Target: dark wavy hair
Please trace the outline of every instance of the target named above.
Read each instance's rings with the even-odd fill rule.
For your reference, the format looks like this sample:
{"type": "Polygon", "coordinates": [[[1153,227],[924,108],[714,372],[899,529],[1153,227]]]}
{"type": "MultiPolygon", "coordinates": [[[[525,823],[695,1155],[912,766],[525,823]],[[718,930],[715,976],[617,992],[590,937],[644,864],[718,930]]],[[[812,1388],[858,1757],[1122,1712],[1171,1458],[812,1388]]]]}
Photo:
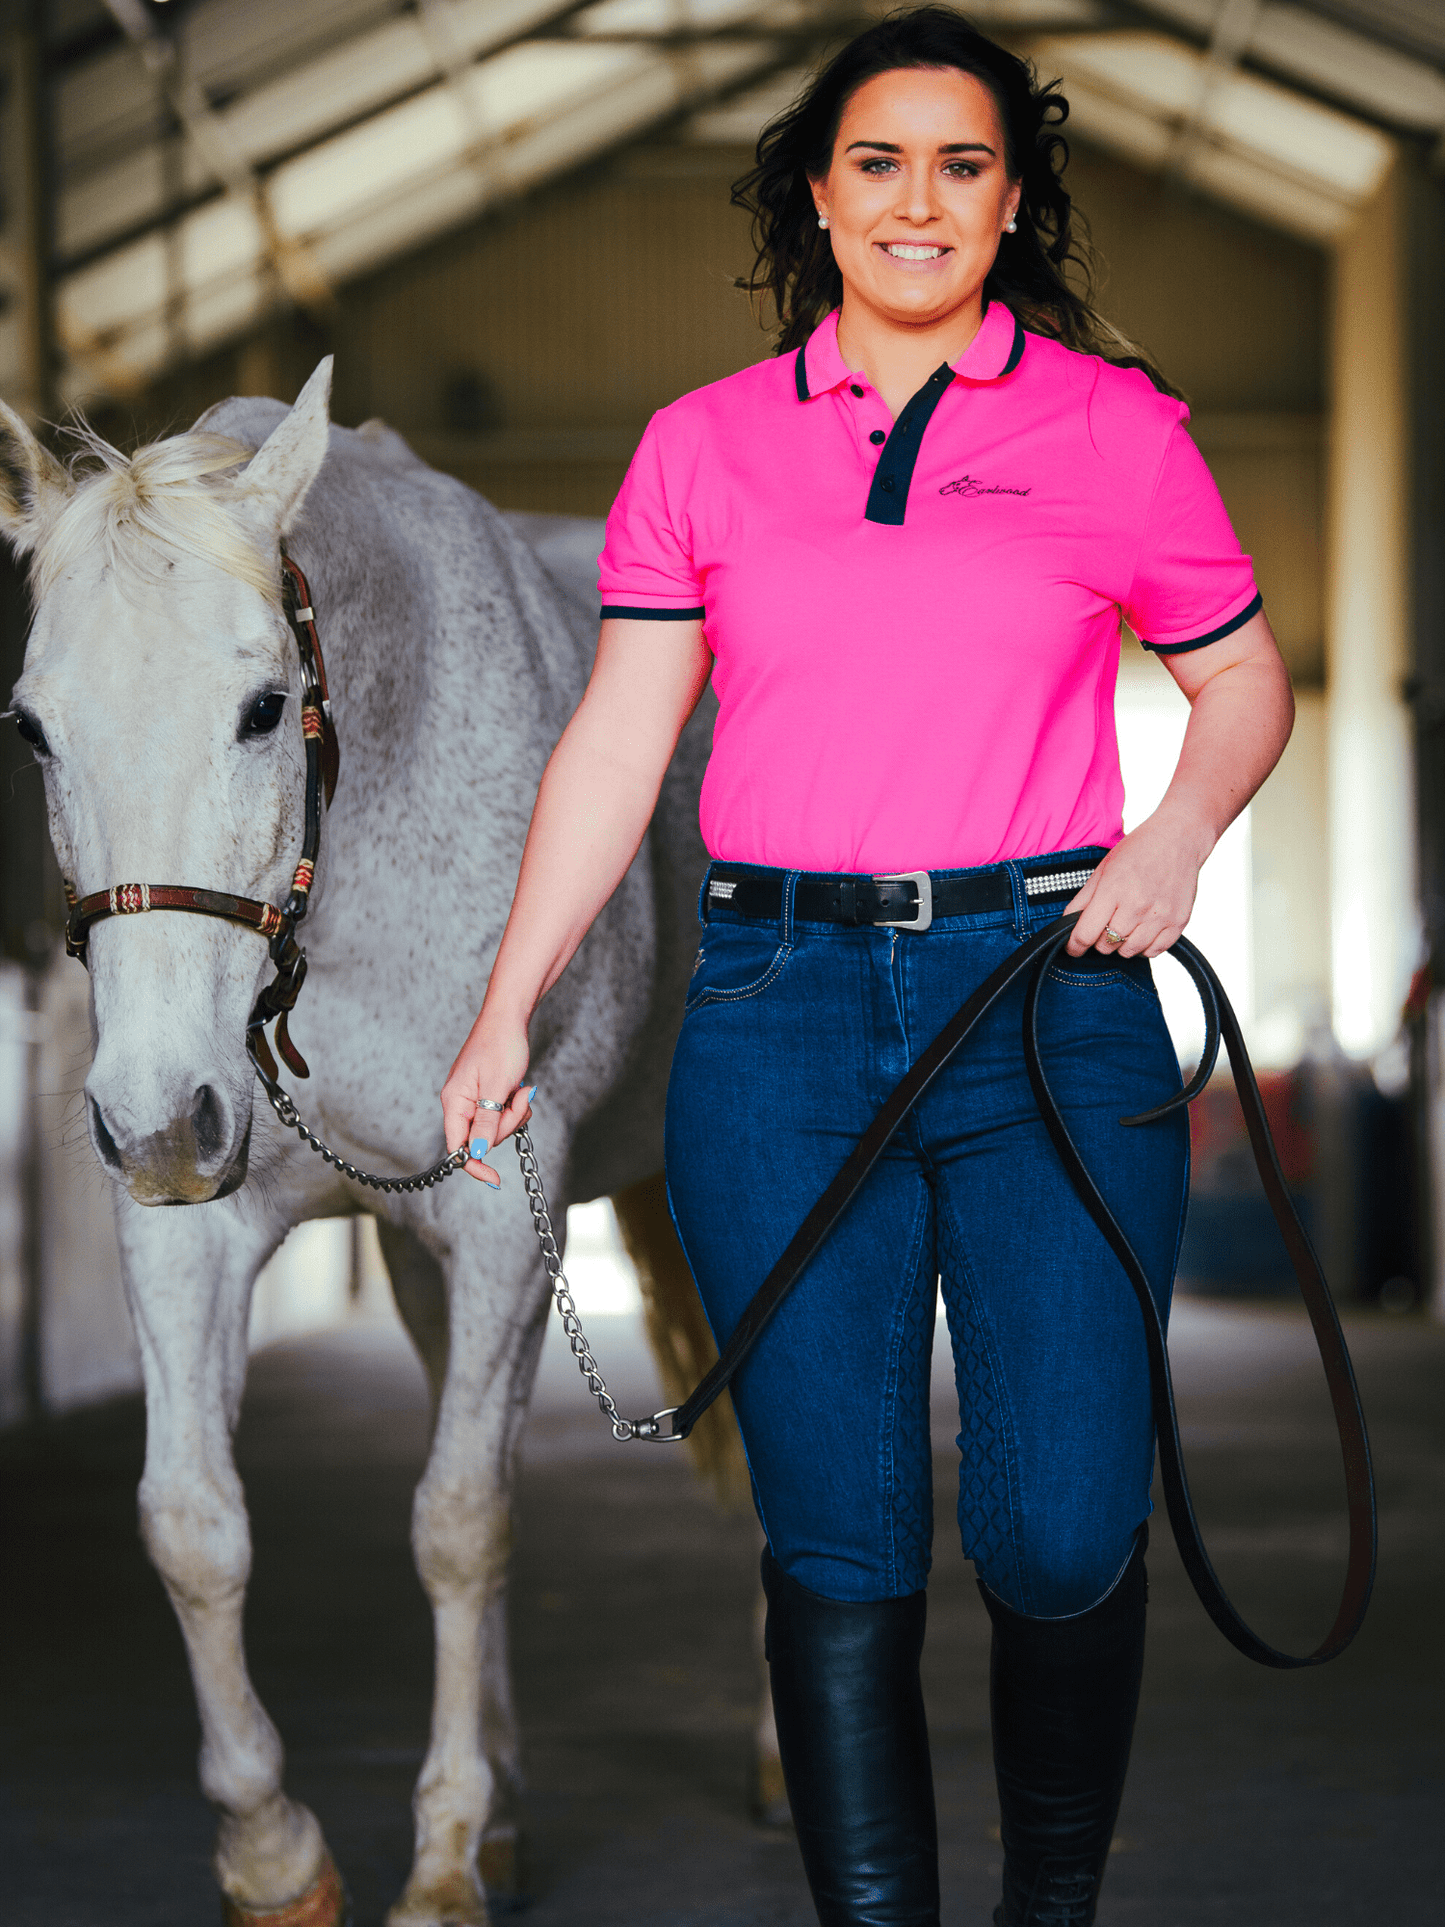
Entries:
{"type": "Polygon", "coordinates": [[[984,283],[985,299],[1001,299],[1031,329],[1121,366],[1138,367],[1164,392],[1176,393],[1145,355],[1099,314],[1093,303],[1098,270],[1085,223],[1061,179],[1070,149],[1060,129],[1070,112],[1057,80],[1041,86],[1033,65],[987,38],[951,7],[929,5],[895,11],[850,41],[816,74],[800,98],[762,130],[755,168],[733,185],[731,201],[753,215],[754,267],[737,285],[754,295],[770,295],[780,324],[776,353],[796,349],[843,297],[843,283],[828,238],[820,229],[809,183],[827,172],[845,105],[860,86],[881,73],[903,69],[953,68],[973,76],[988,88],[1000,113],[1008,178],[1023,186],[1015,233],[1003,233],[996,259],[984,283]]]}

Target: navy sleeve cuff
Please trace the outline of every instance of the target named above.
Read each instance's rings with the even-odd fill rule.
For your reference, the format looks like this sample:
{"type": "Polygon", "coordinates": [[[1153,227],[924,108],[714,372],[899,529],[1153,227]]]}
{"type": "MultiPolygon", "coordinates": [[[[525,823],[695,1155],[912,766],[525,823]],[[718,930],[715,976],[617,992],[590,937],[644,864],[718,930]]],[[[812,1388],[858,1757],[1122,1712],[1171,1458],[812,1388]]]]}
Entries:
{"type": "Polygon", "coordinates": [[[1219,627],[1197,638],[1168,644],[1157,644],[1141,639],[1144,648],[1160,655],[1169,655],[1191,651],[1221,640],[1241,627],[1262,610],[1262,595],[1257,591],[1250,603],[1234,617],[1219,627]]]}
{"type": "Polygon", "coordinates": [[[685,608],[649,607],[637,607],[620,605],[603,605],[600,610],[601,618],[641,619],[671,621],[703,620],[706,612],[703,606],[685,608]]]}

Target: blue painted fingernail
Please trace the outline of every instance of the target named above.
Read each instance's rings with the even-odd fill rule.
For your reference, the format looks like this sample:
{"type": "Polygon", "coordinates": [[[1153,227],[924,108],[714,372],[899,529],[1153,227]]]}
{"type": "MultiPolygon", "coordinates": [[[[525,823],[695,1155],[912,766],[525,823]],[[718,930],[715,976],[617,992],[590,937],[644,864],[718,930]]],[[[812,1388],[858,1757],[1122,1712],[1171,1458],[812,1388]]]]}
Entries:
{"type": "Polygon", "coordinates": [[[471,1158],[475,1160],[485,1162],[486,1156],[490,1147],[484,1139],[474,1138],[471,1142],[469,1149],[471,1158]]]}
{"type": "Polygon", "coordinates": [[[537,1087],[535,1084],[526,1090],[525,1095],[525,1101],[530,1106],[536,1095],[537,1087]]]}

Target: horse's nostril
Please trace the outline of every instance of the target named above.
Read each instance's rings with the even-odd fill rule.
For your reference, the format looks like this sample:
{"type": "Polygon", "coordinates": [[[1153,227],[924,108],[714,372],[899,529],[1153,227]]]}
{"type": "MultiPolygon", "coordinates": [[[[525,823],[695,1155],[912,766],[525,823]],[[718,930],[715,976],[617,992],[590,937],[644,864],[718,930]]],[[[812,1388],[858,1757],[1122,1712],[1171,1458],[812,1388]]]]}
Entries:
{"type": "Polygon", "coordinates": [[[122,1161],[120,1152],[106,1125],[103,1114],[98,1104],[92,1098],[91,1103],[92,1120],[96,1145],[103,1162],[116,1173],[122,1172],[122,1161]]]}
{"type": "Polygon", "coordinates": [[[203,1085],[197,1092],[192,1114],[192,1125],[197,1152],[202,1160],[215,1159],[224,1149],[226,1136],[225,1116],[219,1097],[210,1085],[203,1085]]]}

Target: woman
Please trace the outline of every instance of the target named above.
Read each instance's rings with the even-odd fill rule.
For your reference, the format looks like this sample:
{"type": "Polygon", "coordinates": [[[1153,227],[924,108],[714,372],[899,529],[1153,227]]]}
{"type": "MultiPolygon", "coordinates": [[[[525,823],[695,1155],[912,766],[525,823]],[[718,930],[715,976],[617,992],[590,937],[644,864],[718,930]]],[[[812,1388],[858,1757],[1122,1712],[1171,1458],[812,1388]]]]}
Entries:
{"type": "MultiPolygon", "coordinates": [[[[1278,759],[1293,721],[1289,681],[1215,487],[1183,428],[1187,413],[1063,278],[1074,245],[1057,92],[946,9],[924,8],[889,18],[852,42],[760,140],[758,169],[742,187],[782,326],[778,357],[681,399],[650,423],[607,526],[599,649],[590,686],[543,777],[508,926],[481,1013],[443,1090],[448,1145],[495,1143],[526,1118],[527,1023],[637,850],[677,736],[711,674],[721,703],[700,815],[711,862],[701,895],[703,937],[669,1086],[666,1169],[675,1222],[720,1342],[893,1085],[965,997],[1023,937],[1068,908],[1080,917],[1042,1011],[1050,1078],[1074,1136],[1166,1304],[1181,1230],[1188,1168],[1184,1120],[1118,1129],[1180,1084],[1148,966],[1185,928],[1201,863],[1278,759]],[[1157,811],[1126,838],[1113,716],[1121,611],[1191,700],[1178,771],[1157,811]]],[[[1002,1927],[1077,1927],[1091,1921],[1123,1783],[1141,1674],[1152,1437],[1143,1331],[1126,1282],[1054,1156],[1027,1084],[1015,997],[934,1084],[734,1381],[734,1396],[767,1539],[768,1648],[784,1773],[815,1905],[826,1926],[921,1927],[939,1920],[933,1795],[919,1673],[932,1519],[928,1395],[936,1284],[941,1275],[961,1399],[959,1526],[993,1624],[992,1711],[1004,1849],[1002,1927]]]]}

